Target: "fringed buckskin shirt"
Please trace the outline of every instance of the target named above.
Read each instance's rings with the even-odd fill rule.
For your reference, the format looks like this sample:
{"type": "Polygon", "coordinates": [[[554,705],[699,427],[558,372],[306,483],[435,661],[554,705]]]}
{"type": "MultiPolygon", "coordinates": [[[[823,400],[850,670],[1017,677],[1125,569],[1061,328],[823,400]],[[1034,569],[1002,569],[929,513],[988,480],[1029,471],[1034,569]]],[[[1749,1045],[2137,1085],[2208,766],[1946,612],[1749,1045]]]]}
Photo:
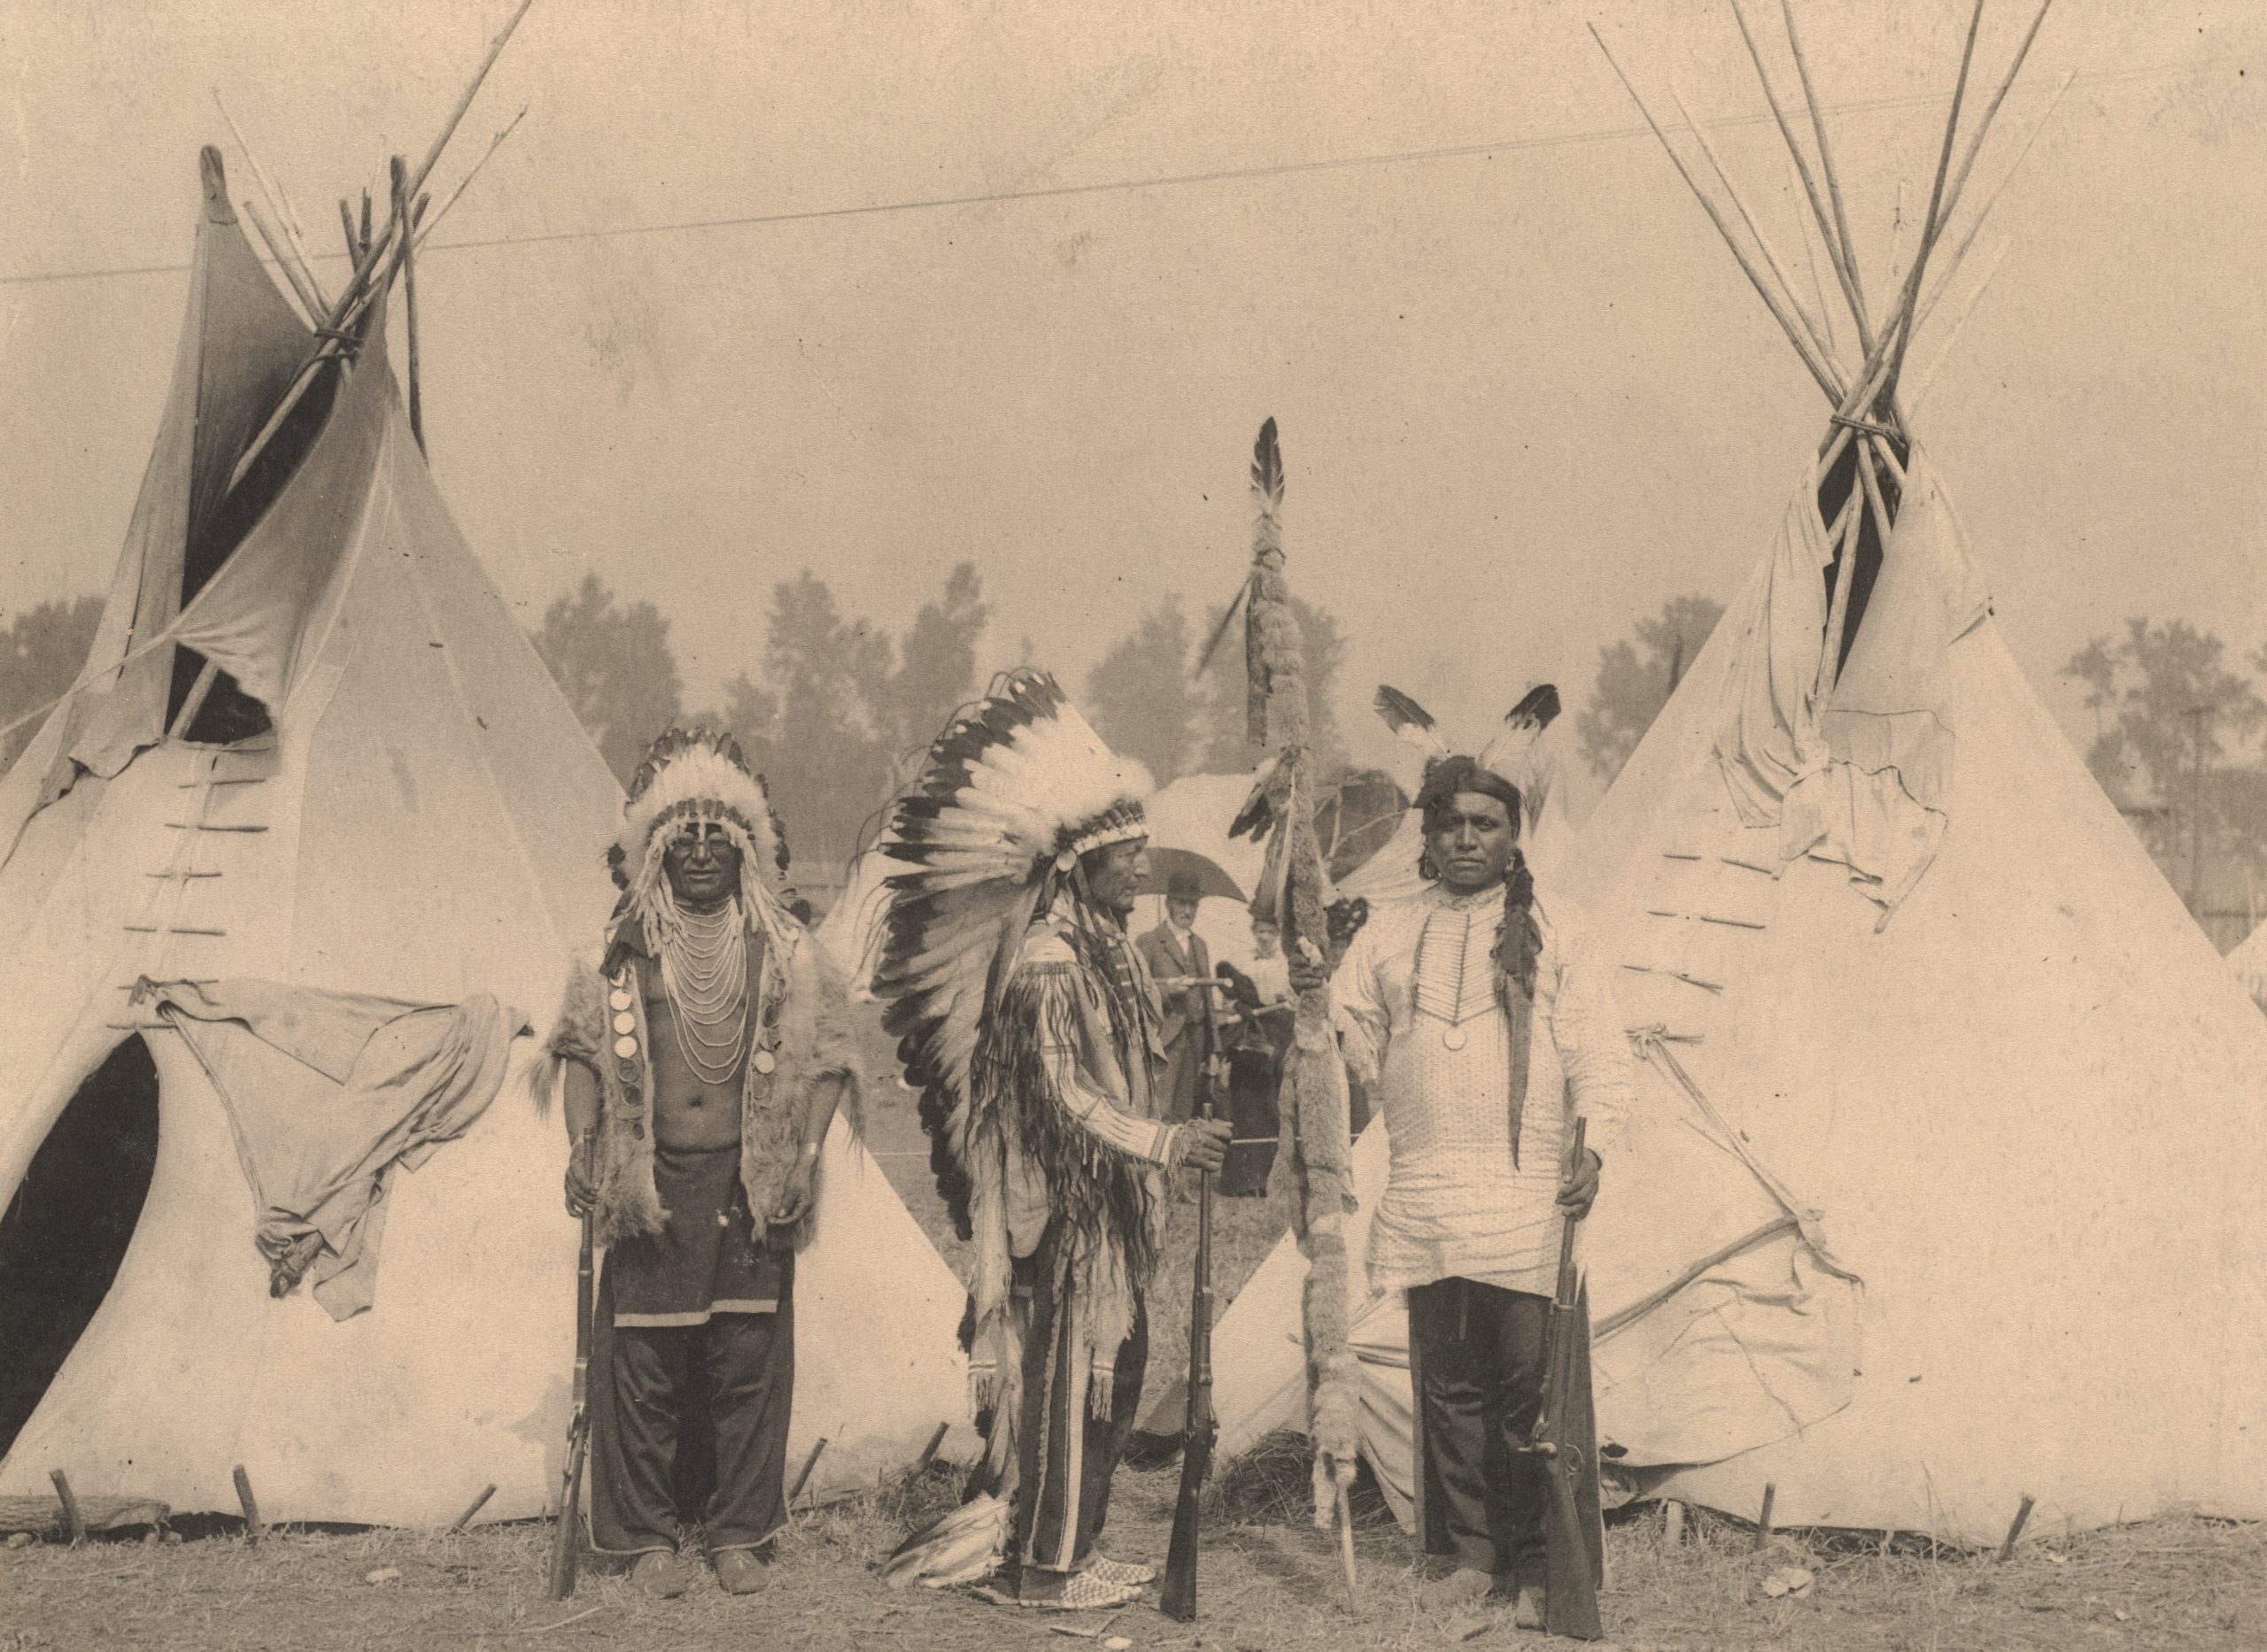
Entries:
{"type": "Polygon", "coordinates": [[[1389,1149],[1389,1181],[1374,1211],[1367,1255],[1372,1292],[1393,1291],[1456,1276],[1538,1295],[1553,1293],[1561,1224],[1556,1197],[1574,1117],[1588,1120],[1587,1146],[1607,1162],[1630,1098],[1629,1049],[1608,971],[1568,903],[1536,896],[1534,911],[1542,942],[1528,1027],[1529,1047],[1515,1151],[1513,1134],[1511,1029],[1491,954],[1505,907],[1502,885],[1462,898],[1438,888],[1375,910],[1342,957],[1331,983],[1335,1017],[1347,1063],[1381,1094],[1389,1149]]]}

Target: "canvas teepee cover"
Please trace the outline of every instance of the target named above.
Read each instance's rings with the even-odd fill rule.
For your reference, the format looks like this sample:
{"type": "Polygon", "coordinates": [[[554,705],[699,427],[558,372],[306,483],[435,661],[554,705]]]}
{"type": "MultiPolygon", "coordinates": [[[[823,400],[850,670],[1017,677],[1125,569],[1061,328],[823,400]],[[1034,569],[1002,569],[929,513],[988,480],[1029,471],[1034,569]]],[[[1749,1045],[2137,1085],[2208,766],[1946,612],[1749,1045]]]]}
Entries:
{"type": "MultiPolygon", "coordinates": [[[[1645,1489],[1752,1517],[1770,1484],[1782,1523],[1923,1532],[1962,1545],[1997,1541],[2028,1493],[2044,1522],[2084,1528],[2186,1505],[2234,1517],[2267,1510],[2267,1028],[2013,664],[1935,466],[1909,436],[1896,390],[1906,344],[1950,279],[1920,303],[1929,252],[1942,237],[1952,266],[1974,236],[1946,234],[1986,131],[2046,15],[2043,4],[1963,146],[1960,114],[1976,37],[1971,27],[1917,256],[1855,368],[1842,361],[1754,228],[1743,243],[1682,157],[1676,162],[1837,410],[1829,439],[1799,480],[1772,546],[1551,881],[1587,909],[1602,938],[1637,1059],[1637,1100],[1584,1234],[1601,1445],[1645,1489]]],[[[1297,1257],[1277,1254],[1224,1317],[1214,1343],[1224,1447],[1296,1415],[1297,1257]]],[[[1374,1463],[1390,1494],[1407,1491],[1405,1313],[1355,1289],[1374,1463]]],[[[1774,97],[1827,255],[1853,294],[1855,259],[1774,97]]],[[[1357,1149],[1358,1193],[1382,1178],[1384,1141],[1357,1149]]],[[[1738,198],[1696,127],[1718,189],[1738,198]]]]}
{"type": "MultiPolygon", "coordinates": [[[[130,1002],[136,979],[242,981],[451,1004],[488,993],[542,1030],[574,947],[594,945],[613,898],[597,853],[617,827],[621,791],[447,514],[404,418],[379,328],[363,346],[287,482],[186,608],[178,603],[184,540],[312,342],[249,253],[212,160],[175,379],[93,663],[127,665],[62,706],[0,787],[0,918],[15,941],[0,969],[0,1195],[12,1195],[80,1084],[126,1038],[146,1040],[160,1085],[158,1161],[133,1238],[107,1295],[0,1463],[0,1494],[43,1494],[56,1466],[83,1493],[148,1494],[182,1509],[233,1509],[232,1466],[244,1464],[267,1517],[422,1525],[450,1520],[492,1480],[483,1519],[530,1517],[554,1497],[571,1361],[575,1227],[560,1205],[564,1132],[536,1114],[520,1084],[537,1040],[514,1039],[507,1082],[464,1135],[388,1181],[373,1306],[337,1321],[305,1289],[273,1298],[231,1114],[205,1065],[240,1075],[269,1060],[239,1026],[200,1028],[200,1053],[130,1002]],[[223,746],[166,735],[173,651],[167,634],[224,667],[269,713],[269,732],[223,746]]],[[[811,1484],[819,1493],[870,1482],[964,1412],[964,1381],[952,1333],[962,1294],[949,1270],[838,1123],[818,1229],[801,1274],[795,1453],[830,1438],[811,1484]],[[863,1332],[876,1322],[901,1331],[879,1355],[863,1332]]]]}
{"type": "MultiPolygon", "coordinates": [[[[1602,1439],[1649,1489],[1751,1516],[1772,1482],[1782,1522],[1930,1532],[1955,1542],[1995,1541],[2027,1491],[2046,1521],[2090,1526],[2186,1503],[2234,1517],[2267,1516],[2267,1217],[2252,1191],[2267,1170],[2267,1030],[2021,675],[1994,627],[1941,484],[1916,453],[1895,533],[1840,683],[1821,713],[1798,691],[1771,714],[1772,687],[1814,676],[1825,605],[1814,573],[1823,531],[1806,483],[1777,544],[1592,818],[1558,881],[1604,931],[1639,1054],[1639,1100],[1586,1234],[1602,1439]],[[1784,779],[1774,821],[1746,816],[1757,774],[1784,779]]],[[[1215,1332],[1216,1396],[1226,1452],[1299,1421],[1298,1255],[1287,1242],[1257,1272],[1215,1332]]],[[[1368,1455],[1394,1501],[1409,1493],[1404,1314],[1357,1289],[1356,1342],[1365,1359],[1368,1455]]],[[[1374,1126],[1356,1150],[1357,1192],[1366,1209],[1384,1176],[1385,1142],[1374,1126]]]]}
{"type": "Polygon", "coordinates": [[[2267,924],[2262,924],[2225,957],[2224,962],[2256,1003],[2267,1009],[2267,924]]]}

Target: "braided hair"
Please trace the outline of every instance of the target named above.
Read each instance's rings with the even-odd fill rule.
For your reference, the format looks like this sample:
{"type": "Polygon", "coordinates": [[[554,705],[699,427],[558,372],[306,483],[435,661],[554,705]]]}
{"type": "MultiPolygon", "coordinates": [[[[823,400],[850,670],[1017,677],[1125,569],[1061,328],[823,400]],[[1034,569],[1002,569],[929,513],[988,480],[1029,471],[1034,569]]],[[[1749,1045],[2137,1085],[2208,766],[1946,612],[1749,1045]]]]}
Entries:
{"type": "MultiPolygon", "coordinates": [[[[1542,941],[1534,913],[1534,880],[1525,857],[1515,843],[1505,876],[1505,899],[1494,952],[1500,992],[1515,991],[1532,1002],[1542,941]]],[[[1437,829],[1458,794],[1488,796],[1504,804],[1515,837],[1522,818],[1522,798],[1517,786],[1469,756],[1457,755],[1430,764],[1415,802],[1428,834],[1437,829]]],[[[1429,846],[1420,861],[1419,872],[1428,882],[1437,881],[1441,874],[1431,862],[1429,846]]]]}

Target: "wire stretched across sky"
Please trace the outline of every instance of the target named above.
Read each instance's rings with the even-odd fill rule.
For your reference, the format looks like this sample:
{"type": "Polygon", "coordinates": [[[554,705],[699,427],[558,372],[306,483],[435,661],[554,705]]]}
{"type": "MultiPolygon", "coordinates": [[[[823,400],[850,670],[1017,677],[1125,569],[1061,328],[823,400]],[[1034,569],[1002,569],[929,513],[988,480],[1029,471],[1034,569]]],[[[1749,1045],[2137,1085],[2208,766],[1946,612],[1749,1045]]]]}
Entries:
{"type": "MultiPolygon", "coordinates": [[[[717,217],[420,243],[420,259],[440,252],[718,230],[1287,177],[1307,174],[1412,165],[1622,141],[1650,135],[1643,123],[1532,135],[1487,143],[1293,161],[1034,188],[717,217]]],[[[0,274],[0,286],[19,286],[183,273],[190,266],[185,261],[48,272],[0,274]]],[[[2095,86],[2202,72],[2242,60],[2234,58],[2077,75],[2073,86],[2095,86]]],[[[1929,92],[1841,103],[1824,111],[1837,116],[1924,107],[1946,101],[1944,93],[1929,92]]],[[[1720,131],[1769,123],[1768,112],[1704,120],[1701,125],[1720,131]]],[[[314,254],[317,261],[345,260],[344,252],[314,254]]]]}

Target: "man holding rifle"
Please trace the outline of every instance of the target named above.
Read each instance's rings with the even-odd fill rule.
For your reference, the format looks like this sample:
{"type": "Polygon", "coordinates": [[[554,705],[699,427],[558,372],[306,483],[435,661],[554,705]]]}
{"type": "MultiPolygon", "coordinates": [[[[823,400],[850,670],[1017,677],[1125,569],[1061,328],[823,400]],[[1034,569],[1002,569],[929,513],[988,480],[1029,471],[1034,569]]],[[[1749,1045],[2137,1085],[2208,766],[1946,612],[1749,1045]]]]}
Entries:
{"type": "MultiPolygon", "coordinates": [[[[984,1479],[1010,1503],[995,1592],[1020,1604],[1062,1610],[1118,1606],[1138,1597],[1156,1570],[1098,1554],[1115,1469],[1138,1410],[1149,1347],[1145,1301],[1163,1235],[1163,1176],[1179,1166],[1218,1170],[1228,1126],[1208,1119],[1165,1120],[1157,1086],[1163,1057],[1158,990],[1126,925],[1147,875],[1146,775],[1110,751],[1045,674],[1009,673],[937,738],[917,784],[898,805],[883,848],[915,869],[892,876],[887,944],[874,981],[933,1138],[940,1190],[972,1251],[974,1274],[968,1331],[973,1395],[991,1430],[984,1479]]],[[[951,1516],[899,1552],[909,1571],[923,1569],[925,1545],[956,1541],[963,1525],[951,1516]]]]}
{"type": "Polygon", "coordinates": [[[680,1530],[700,1525],[721,1586],[737,1594],[760,1588],[770,1542],[785,1523],[784,1467],[794,1374],[794,1252],[809,1236],[822,1144],[839,1106],[857,1102],[858,1067],[844,985],[782,899],[785,842],[765,792],[730,737],[672,730],[661,737],[631,783],[623,832],[607,856],[622,892],[597,969],[576,965],[551,1051],[564,1069],[565,1119],[574,1146],[565,1186],[569,1212],[590,1216],[607,1258],[597,1296],[589,1377],[592,1532],[599,1551],[633,1557],[637,1586],[660,1597],[681,1594],[690,1579],[677,1553],[680,1530]],[[698,1461],[679,1461],[695,1440],[709,1446],[698,1461]]]}
{"type": "MultiPolygon", "coordinates": [[[[1545,1514],[1561,1462],[1594,1477],[1596,1463],[1585,1448],[1554,1457],[1533,1447],[1548,1363],[1580,1371],[1582,1393],[1548,1395],[1554,1420],[1588,1424],[1586,1330],[1578,1313],[1559,1315],[1559,1334],[1584,1339],[1550,1362],[1555,1274],[1567,1224],[1588,1212],[1629,1094],[1628,1046],[1606,974],[1566,903],[1539,894],[1517,845],[1537,721],[1519,737],[1499,739],[1478,760],[1435,750],[1417,800],[1424,822],[1426,893],[1374,912],[1328,979],[1347,1064],[1380,1094],[1390,1145],[1389,1181],[1373,1213],[1367,1260],[1372,1291],[1407,1290],[1420,1464],[1420,1530],[1427,1550],[1447,1563],[1426,1594],[1442,1610],[1489,1595],[1515,1598],[1520,1625],[1544,1626],[1545,1514]],[[1569,1163],[1577,1119],[1587,1122],[1588,1148],[1569,1163]]],[[[1295,958],[1293,984],[1304,992],[1322,981],[1319,965],[1295,958]]]]}

